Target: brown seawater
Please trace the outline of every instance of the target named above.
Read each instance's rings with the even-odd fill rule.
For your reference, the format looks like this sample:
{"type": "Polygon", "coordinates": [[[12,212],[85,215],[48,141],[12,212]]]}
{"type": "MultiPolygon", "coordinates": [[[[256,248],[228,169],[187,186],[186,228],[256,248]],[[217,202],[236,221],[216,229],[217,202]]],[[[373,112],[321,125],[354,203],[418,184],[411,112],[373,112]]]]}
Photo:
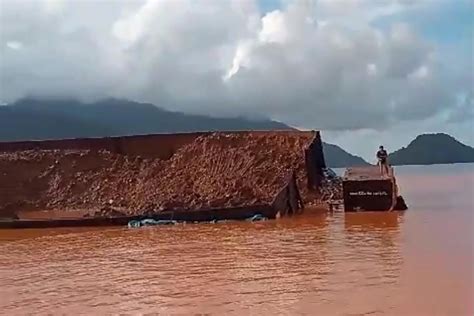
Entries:
{"type": "Polygon", "coordinates": [[[193,224],[135,229],[119,228],[91,229],[0,230],[0,313],[7,315],[30,314],[204,314],[363,315],[474,315],[473,291],[474,164],[420,167],[400,167],[396,169],[401,190],[410,208],[405,212],[356,213],[352,214],[307,212],[298,217],[262,222],[234,222],[211,224],[193,224]]]}

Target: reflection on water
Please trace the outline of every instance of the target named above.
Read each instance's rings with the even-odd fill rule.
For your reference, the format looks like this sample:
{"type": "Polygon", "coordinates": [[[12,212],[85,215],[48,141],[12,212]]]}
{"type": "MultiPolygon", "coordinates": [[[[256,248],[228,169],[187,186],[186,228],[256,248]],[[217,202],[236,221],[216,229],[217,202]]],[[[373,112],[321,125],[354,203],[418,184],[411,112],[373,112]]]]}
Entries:
{"type": "MultiPolygon", "coordinates": [[[[149,313],[172,314],[243,314],[398,315],[468,315],[472,309],[472,220],[471,209],[457,208],[452,199],[448,203],[443,199],[444,211],[427,209],[425,200],[417,200],[417,191],[423,197],[428,193],[420,184],[420,175],[408,174],[400,177],[404,191],[410,192],[407,200],[411,207],[408,212],[356,213],[311,213],[287,219],[255,223],[241,222],[184,225],[138,229],[115,228],[0,231],[0,314],[74,314],[149,313]]],[[[450,190],[461,206],[469,205],[469,186],[464,185],[450,190]]],[[[444,195],[432,194],[431,199],[444,195]]],[[[434,177],[430,181],[443,181],[434,177]]]]}
{"type": "Polygon", "coordinates": [[[405,212],[369,212],[365,213],[346,213],[344,219],[345,230],[356,233],[358,232],[373,233],[380,233],[382,234],[395,232],[399,230],[400,223],[403,219],[405,212]]]}
{"type": "Polygon", "coordinates": [[[386,284],[391,284],[397,282],[399,277],[402,264],[402,257],[400,247],[400,223],[403,218],[404,212],[383,212],[381,213],[347,213],[344,217],[345,236],[346,244],[348,248],[361,241],[365,242],[365,247],[361,248],[355,248],[353,253],[355,261],[361,261],[362,268],[365,269],[365,276],[371,275],[370,277],[376,282],[380,281],[386,284]]]}
{"type": "Polygon", "coordinates": [[[393,264],[393,260],[400,258],[400,251],[399,246],[400,242],[399,238],[400,228],[400,223],[403,218],[404,212],[384,212],[382,213],[347,213],[344,218],[345,235],[348,243],[351,244],[361,239],[365,239],[368,244],[371,248],[371,252],[375,255],[389,259],[391,264],[393,264]]]}

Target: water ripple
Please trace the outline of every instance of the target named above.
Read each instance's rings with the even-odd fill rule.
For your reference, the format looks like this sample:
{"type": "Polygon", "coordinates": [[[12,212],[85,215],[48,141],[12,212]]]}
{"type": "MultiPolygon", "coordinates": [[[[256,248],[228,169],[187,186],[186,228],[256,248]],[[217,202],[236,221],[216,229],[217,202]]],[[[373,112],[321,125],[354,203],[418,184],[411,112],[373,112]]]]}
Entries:
{"type": "Polygon", "coordinates": [[[377,297],[388,304],[381,309],[389,312],[392,304],[389,298],[400,289],[404,258],[402,254],[400,213],[370,215],[362,214],[307,215],[290,219],[255,223],[233,222],[218,224],[179,225],[172,227],[158,227],[139,229],[70,229],[49,231],[14,231],[8,236],[0,235],[0,312],[6,314],[130,314],[144,313],[161,314],[247,314],[251,311],[261,314],[310,314],[315,307],[322,311],[351,311],[378,314],[380,309],[356,307],[343,299],[350,296],[377,297]]]}

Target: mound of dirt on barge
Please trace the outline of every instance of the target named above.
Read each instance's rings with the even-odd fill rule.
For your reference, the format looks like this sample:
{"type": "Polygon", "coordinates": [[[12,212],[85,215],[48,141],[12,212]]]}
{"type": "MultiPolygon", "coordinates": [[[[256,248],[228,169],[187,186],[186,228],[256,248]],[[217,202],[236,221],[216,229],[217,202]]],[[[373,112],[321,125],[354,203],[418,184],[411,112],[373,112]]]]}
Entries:
{"type": "Polygon", "coordinates": [[[271,202],[293,172],[296,171],[298,185],[307,201],[312,198],[306,188],[305,150],[315,137],[313,133],[278,133],[256,134],[213,133],[197,137],[194,141],[181,147],[167,160],[126,156],[106,151],[76,150],[47,150],[21,151],[0,153],[0,217],[7,217],[19,210],[72,210],[85,209],[95,211],[103,210],[98,213],[108,215],[111,211],[131,214],[140,214],[146,212],[179,209],[222,208],[271,202]]]}

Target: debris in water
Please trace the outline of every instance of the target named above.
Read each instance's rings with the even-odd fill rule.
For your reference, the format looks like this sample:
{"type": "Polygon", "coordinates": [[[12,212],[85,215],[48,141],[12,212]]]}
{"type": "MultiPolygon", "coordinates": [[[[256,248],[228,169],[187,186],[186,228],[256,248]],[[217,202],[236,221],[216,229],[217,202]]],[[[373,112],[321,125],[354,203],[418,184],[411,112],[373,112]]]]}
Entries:
{"type": "Polygon", "coordinates": [[[255,214],[255,215],[247,219],[247,221],[253,222],[258,221],[265,221],[269,219],[264,216],[260,214],[255,214]]]}
{"type": "Polygon", "coordinates": [[[179,222],[172,220],[160,220],[148,219],[145,219],[141,220],[132,220],[128,223],[128,227],[131,228],[136,228],[144,226],[149,226],[168,225],[175,225],[179,222]]]}

